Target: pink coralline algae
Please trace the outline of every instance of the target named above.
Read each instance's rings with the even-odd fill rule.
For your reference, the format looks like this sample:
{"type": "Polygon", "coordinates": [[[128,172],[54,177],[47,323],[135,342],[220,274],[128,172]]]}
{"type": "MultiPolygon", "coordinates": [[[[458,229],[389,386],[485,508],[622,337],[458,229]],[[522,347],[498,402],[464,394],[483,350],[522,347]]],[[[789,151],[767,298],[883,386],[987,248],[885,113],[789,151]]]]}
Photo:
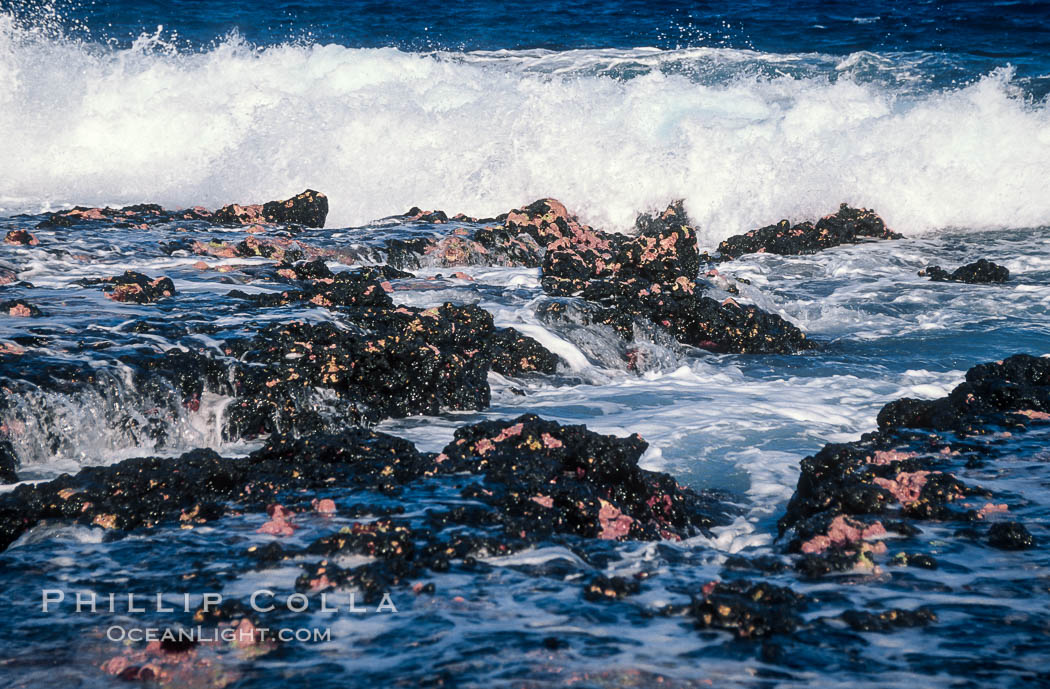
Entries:
{"type": "Polygon", "coordinates": [[[554,437],[548,433],[542,433],[541,437],[544,447],[551,449],[555,449],[563,447],[562,441],[554,437]]]}
{"type": "Polygon", "coordinates": [[[869,525],[849,518],[843,515],[839,515],[832,521],[827,530],[826,534],[816,536],[802,544],[801,549],[803,553],[812,554],[821,553],[831,546],[845,546],[886,534],[886,530],[881,523],[877,521],[869,525]]]}
{"type": "Polygon", "coordinates": [[[895,479],[875,478],[873,482],[889,491],[901,504],[906,505],[918,501],[923,487],[926,483],[928,475],[939,472],[921,471],[914,472],[903,472],[897,475],[895,479]]]}
{"type": "Polygon", "coordinates": [[[621,511],[611,504],[601,500],[601,507],[599,513],[599,522],[601,529],[598,537],[605,540],[615,540],[628,535],[633,520],[630,516],[623,515],[621,511]]]}
{"type": "Polygon", "coordinates": [[[295,513],[279,504],[275,504],[270,506],[267,510],[270,520],[262,525],[257,531],[257,533],[266,534],[284,537],[293,535],[297,527],[289,521],[295,513]]]}
{"type": "Polygon", "coordinates": [[[493,439],[494,442],[501,442],[521,434],[523,429],[523,423],[518,423],[504,429],[500,434],[493,439]]]}
{"type": "Polygon", "coordinates": [[[1008,506],[1004,504],[987,503],[977,511],[977,517],[983,519],[991,514],[1006,513],[1008,510],[1008,506]]]}
{"type": "Polygon", "coordinates": [[[539,496],[534,496],[530,499],[534,502],[544,507],[549,508],[553,507],[553,499],[549,496],[541,495],[537,495],[539,496]]]}
{"type": "Polygon", "coordinates": [[[916,452],[903,452],[895,450],[887,451],[876,451],[869,463],[881,466],[908,459],[918,456],[916,452]]]}
{"type": "Polygon", "coordinates": [[[326,498],[324,499],[314,499],[311,504],[315,511],[319,513],[319,514],[328,515],[334,514],[337,510],[335,502],[332,499],[326,498]]]}

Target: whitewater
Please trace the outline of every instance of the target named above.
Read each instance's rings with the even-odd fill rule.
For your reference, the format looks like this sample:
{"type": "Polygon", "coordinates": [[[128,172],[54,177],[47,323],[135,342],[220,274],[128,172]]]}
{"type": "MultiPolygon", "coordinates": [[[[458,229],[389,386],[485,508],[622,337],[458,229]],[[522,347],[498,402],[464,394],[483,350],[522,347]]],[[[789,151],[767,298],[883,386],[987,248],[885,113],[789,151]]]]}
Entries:
{"type": "MultiPolygon", "coordinates": [[[[21,687],[110,686],[113,662],[142,650],[106,642],[100,630],[132,616],[42,615],[39,588],[139,593],[214,590],[241,602],[261,587],[297,592],[319,537],[356,533],[386,521],[489,545],[389,580],[399,614],[336,619],[280,612],[266,622],[331,627],[335,638],[324,644],[202,650],[211,672],[191,676],[201,686],[280,687],[291,678],[313,686],[493,686],[972,687],[1021,687],[1042,681],[1050,524],[1046,426],[995,428],[966,440],[945,432],[944,470],[995,493],[965,497],[975,510],[1003,503],[987,522],[904,518],[921,529],[880,535],[873,566],[805,577],[777,527],[798,487],[801,463],[828,443],[848,443],[877,430],[880,409],[901,397],[925,402],[948,396],[973,366],[1022,352],[1050,356],[1050,101],[1040,60],[933,50],[916,42],[835,50],[834,41],[763,50],[746,40],[572,42],[571,21],[536,29],[544,40],[369,41],[283,30],[266,1],[251,9],[274,24],[271,40],[192,17],[142,33],[138,15],[115,2],[99,10],[128,15],[133,37],[122,41],[69,19],[25,21],[0,12],[0,238],[0,291],[0,448],[17,460],[17,482],[0,486],[0,538],[10,522],[4,499],[79,471],[148,456],[184,472],[183,453],[207,447],[232,464],[268,441],[230,421],[246,402],[239,390],[272,325],[300,322],[365,333],[349,305],[304,300],[260,306],[247,298],[321,286],[325,280],[300,279],[292,263],[316,257],[333,273],[393,265],[391,243],[473,236],[503,222],[490,219],[548,196],[597,229],[634,234],[636,217],[681,199],[702,253],[723,239],[786,219],[813,222],[846,204],[872,209],[905,238],[839,246],[807,255],[751,254],[701,266],[695,285],[724,306],[753,305],[798,327],[817,347],[792,354],[731,354],[690,347],[639,316],[631,342],[587,319],[552,320],[544,307],[583,299],[551,296],[537,264],[505,265],[495,258],[462,261],[429,249],[377,283],[399,311],[476,306],[556,356],[553,374],[487,374],[491,404],[365,423],[428,454],[447,451],[467,424],[508,421],[526,413],[623,439],[638,432],[647,444],[638,464],[716,500],[728,517],[685,540],[617,540],[560,533],[508,555],[497,552],[501,526],[477,516],[482,493],[465,492],[476,476],[437,476],[388,488],[331,481],[321,489],[291,489],[280,499],[296,511],[288,532],[257,504],[194,520],[201,506],[124,532],[104,513],[97,521],[49,519],[30,527],[0,553],[0,586],[10,593],[0,632],[0,684],[21,687]],[[744,578],[785,586],[808,598],[794,632],[744,640],[680,614],[714,582],[744,578]],[[50,216],[64,208],[155,203],[169,209],[280,201],[306,188],[326,193],[330,209],[323,227],[225,223],[168,214],[50,216]],[[882,632],[850,628],[843,611],[919,610],[927,606],[938,616],[930,625],[882,632]],[[994,285],[933,282],[919,273],[934,263],[950,270],[983,257],[1009,270],[1009,281],[994,285]],[[127,271],[170,281],[175,294],[142,303],[114,299],[106,281],[127,271]],[[985,531],[994,520],[1017,519],[1034,533],[1036,548],[1014,553],[989,547],[985,531]],[[599,575],[639,582],[641,591],[619,598],[586,600],[583,587],[599,575]],[[435,223],[411,207],[471,215],[435,223]],[[189,373],[162,362],[182,353],[195,368],[189,373]],[[302,254],[255,252],[248,240],[302,254]],[[218,377],[190,396],[199,371],[218,377]],[[917,554],[935,561],[934,568],[906,563],[917,554]],[[336,505],[323,514],[313,494],[336,505]]],[[[357,431],[356,400],[317,386],[288,398],[298,421],[317,411],[316,433],[357,431]]],[[[838,31],[880,31],[894,10],[875,3],[833,16],[838,31]]],[[[381,557],[340,551],[330,563],[347,569],[374,565],[381,557]]],[[[330,8],[303,2],[340,30],[366,31],[330,8]]],[[[376,30],[401,21],[397,7],[373,7],[376,30]]],[[[179,625],[190,621],[146,614],[146,622],[179,625]]],[[[250,12],[218,1],[215,14],[250,12]]],[[[807,15],[799,31],[826,28],[807,15]]],[[[523,492],[528,507],[551,499],[523,492]]],[[[67,487],[61,504],[84,497],[67,487]]]]}
{"type": "Polygon", "coordinates": [[[1031,227],[1050,222],[1050,198],[1043,192],[1050,169],[1050,111],[1018,83],[1009,67],[944,84],[945,62],[922,54],[872,55],[770,54],[727,48],[540,51],[411,52],[302,44],[256,47],[233,35],[202,50],[178,49],[158,35],[142,36],[129,48],[35,35],[0,17],[0,157],[0,205],[6,213],[47,211],[76,204],[125,204],[147,199],[167,206],[218,205],[279,197],[289,189],[318,188],[331,196],[330,225],[356,226],[415,206],[444,208],[483,218],[544,195],[559,198],[593,225],[620,230],[631,227],[635,214],[679,197],[709,243],[783,217],[798,220],[822,215],[843,202],[876,208],[895,230],[916,235],[950,227],[990,228],[1031,227]]]}

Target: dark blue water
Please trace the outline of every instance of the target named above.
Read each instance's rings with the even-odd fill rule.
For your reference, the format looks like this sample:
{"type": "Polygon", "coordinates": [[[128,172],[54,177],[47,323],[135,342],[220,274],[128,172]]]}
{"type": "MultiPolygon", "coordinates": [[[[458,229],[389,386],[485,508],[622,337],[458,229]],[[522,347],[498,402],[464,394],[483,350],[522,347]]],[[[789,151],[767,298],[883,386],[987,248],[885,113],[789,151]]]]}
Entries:
{"type": "MultiPolygon", "coordinates": [[[[255,44],[268,45],[298,39],[360,47],[393,46],[410,50],[486,50],[539,48],[552,49],[715,46],[779,53],[817,52],[841,55],[859,51],[890,52],[945,52],[980,64],[989,61],[1010,61],[1023,73],[1043,73],[1050,62],[1050,3],[1037,1],[968,2],[773,2],[765,1],[688,3],[639,1],[604,2],[569,0],[520,3],[486,2],[385,2],[362,0],[339,2],[215,2],[203,0],[176,0],[169,2],[123,0],[103,3],[58,3],[55,8],[68,29],[88,27],[93,36],[126,43],[161,26],[192,44],[204,45],[234,30],[255,44]]],[[[4,0],[0,8],[28,17],[42,13],[38,4],[4,0]]]]}

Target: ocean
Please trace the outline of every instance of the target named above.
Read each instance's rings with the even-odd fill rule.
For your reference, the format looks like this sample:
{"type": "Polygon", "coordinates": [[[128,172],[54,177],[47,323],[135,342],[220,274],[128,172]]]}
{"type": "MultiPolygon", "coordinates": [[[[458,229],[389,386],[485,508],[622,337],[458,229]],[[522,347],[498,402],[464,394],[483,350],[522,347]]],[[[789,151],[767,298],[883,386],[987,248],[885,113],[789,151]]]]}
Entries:
{"type": "MultiPolygon", "coordinates": [[[[335,272],[394,262],[392,243],[472,235],[540,198],[556,198],[585,225],[633,238],[638,217],[680,200],[700,250],[777,221],[817,221],[845,204],[873,210],[904,239],[853,243],[802,255],[756,252],[699,269],[717,301],[750,304],[801,329],[816,349],[743,353],[687,344],[637,321],[627,345],[606,323],[551,319],[551,294],[539,264],[427,252],[379,279],[397,307],[425,312],[448,303],[477,307],[554,354],[558,364],[550,374],[484,372],[470,386],[488,388],[485,403],[452,402],[392,415],[327,389],[296,391],[287,406],[317,411],[311,429],[331,433],[365,425],[444,458],[464,426],[530,415],[620,438],[639,433],[647,443],[639,464],[723,505],[715,523],[686,538],[596,538],[556,531],[505,552],[489,543],[433,566],[376,574],[398,612],[321,613],[313,582],[308,612],[278,609],[276,623],[331,630],[319,641],[149,650],[145,639],[111,638],[113,628],[221,623],[178,606],[182,596],[217,591],[244,608],[253,592],[293,593],[321,551],[346,571],[384,559],[375,553],[309,550],[321,535],[391,519],[418,531],[417,553],[450,532],[500,541],[506,523],[468,516],[484,502],[458,475],[381,489],[333,480],[307,497],[333,500],[339,512],[322,518],[300,506],[297,527],[244,505],[197,525],[187,505],[173,526],[159,516],[121,528],[59,512],[13,531],[0,560],[0,583],[9,593],[0,627],[0,683],[14,687],[112,686],[115,676],[172,687],[443,686],[1022,687],[1047,683],[1050,498],[1046,427],[987,423],[974,441],[959,427],[928,425],[908,442],[945,442],[959,462],[934,469],[986,490],[958,493],[977,515],[893,516],[918,526],[878,540],[870,566],[811,576],[778,526],[800,486],[800,462],[829,443],[851,443],[880,429],[879,410],[896,399],[944,399],[974,366],[1020,353],[1050,356],[1050,2],[635,2],[431,3],[227,1],[29,3],[0,4],[0,232],[31,231],[35,242],[1,244],[0,429],[18,473],[4,495],[92,467],[148,456],[170,462],[194,448],[211,448],[227,459],[263,451],[267,434],[236,431],[245,370],[279,364],[253,356],[292,319],[362,336],[368,327],[321,300],[254,306],[229,294],[277,295],[306,279],[290,264],[320,257],[335,272]],[[158,204],[168,209],[261,203],[318,189],[329,199],[324,228],[224,225],[200,218],[103,214],[56,221],[68,208],[158,204]],[[708,582],[745,580],[785,587],[804,597],[789,629],[762,633],[774,612],[752,610],[747,634],[702,622],[708,582]],[[1010,270],[1003,285],[931,281],[918,273],[933,264],[952,270],[983,257],[1010,270]],[[167,299],[116,301],[105,279],[130,271],[173,281],[167,299]],[[177,609],[73,611],[74,592],[162,597],[177,609]],[[844,611],[923,610],[936,621],[881,630],[852,626],[844,611]],[[1035,547],[1010,551],[988,546],[988,523],[1023,522],[1035,547]],[[638,593],[585,599],[580,592],[598,575],[637,582],[638,593]],[[156,362],[173,352],[200,353],[219,368],[166,368],[156,362]],[[65,607],[41,611],[43,590],[66,592],[65,607]],[[897,554],[935,559],[936,567],[900,566],[897,554]],[[274,542],[288,552],[265,560],[253,554],[274,542]],[[232,249],[252,236],[279,249],[232,249]],[[39,317],[17,317],[15,302],[39,306],[39,317]],[[406,210],[446,210],[444,223],[406,210]],[[459,509],[454,528],[433,515],[459,509]]],[[[1049,379],[1019,409],[1038,423],[1049,379]]],[[[273,421],[273,434],[308,438],[305,426],[273,421]]],[[[0,521],[16,523],[23,508],[2,503],[0,521]]],[[[369,588],[352,576],[338,598],[369,588]]],[[[409,382],[433,374],[413,362],[409,382]]],[[[294,506],[305,489],[277,495],[294,506]]]]}

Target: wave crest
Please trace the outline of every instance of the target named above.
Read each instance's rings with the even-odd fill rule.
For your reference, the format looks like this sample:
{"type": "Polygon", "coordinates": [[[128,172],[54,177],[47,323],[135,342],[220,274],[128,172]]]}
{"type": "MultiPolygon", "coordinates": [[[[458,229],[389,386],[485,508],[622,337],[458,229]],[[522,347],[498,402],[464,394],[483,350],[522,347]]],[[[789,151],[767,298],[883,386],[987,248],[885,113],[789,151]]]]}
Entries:
{"type": "Polygon", "coordinates": [[[353,49],[335,45],[283,45],[259,49],[232,36],[201,52],[173,50],[154,35],[125,50],[28,35],[7,18],[0,25],[0,202],[9,213],[71,204],[153,202],[172,206],[268,200],[308,187],[323,190],[331,199],[330,225],[355,225],[418,205],[488,216],[543,196],[556,196],[595,225],[627,228],[636,213],[682,197],[709,242],[784,217],[799,219],[823,215],[844,201],[877,209],[898,232],[919,233],[948,226],[986,227],[1050,225],[1050,199],[1044,188],[1050,169],[1050,115],[1045,104],[1032,102],[1017,91],[1006,68],[963,87],[916,90],[855,77],[850,65],[872,66],[871,54],[845,60],[816,56],[773,56],[729,50],[574,51],[562,54],[410,53],[392,49],[353,49]]]}

